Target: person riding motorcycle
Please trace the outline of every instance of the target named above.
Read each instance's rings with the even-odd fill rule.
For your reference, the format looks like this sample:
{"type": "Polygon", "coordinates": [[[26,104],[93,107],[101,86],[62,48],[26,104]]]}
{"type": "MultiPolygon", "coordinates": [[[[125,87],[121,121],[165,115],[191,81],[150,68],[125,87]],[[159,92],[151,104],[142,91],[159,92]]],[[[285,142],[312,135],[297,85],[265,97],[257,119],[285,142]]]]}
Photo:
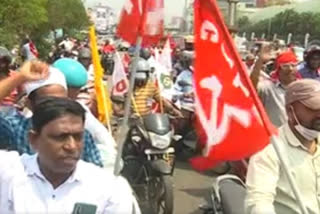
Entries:
{"type": "Polygon", "coordinates": [[[298,66],[298,70],[302,78],[309,78],[313,79],[320,80],[320,76],[319,72],[320,66],[320,44],[311,44],[307,49],[304,54],[304,62],[302,63],[298,66]]]}
{"type": "MultiPolygon", "coordinates": [[[[191,150],[197,151],[199,149],[196,145],[197,140],[197,136],[195,132],[194,125],[193,127],[195,117],[194,110],[193,75],[193,71],[194,53],[191,51],[185,51],[182,53],[181,64],[183,65],[183,69],[181,73],[177,77],[174,88],[175,92],[174,100],[176,101],[176,105],[180,107],[183,118],[179,118],[175,123],[176,133],[183,137],[184,141],[188,148],[192,148],[191,150]]],[[[178,151],[180,150],[176,148],[178,151]]]]}
{"type": "Polygon", "coordinates": [[[79,50],[78,61],[86,68],[87,72],[88,80],[87,84],[80,89],[80,93],[78,95],[77,100],[86,105],[92,112],[96,117],[98,115],[97,111],[96,96],[94,85],[94,70],[93,66],[91,62],[91,51],[88,47],[84,47],[79,50]]]}
{"type": "MultiPolygon", "coordinates": [[[[156,85],[149,78],[151,69],[149,64],[144,58],[139,58],[137,64],[134,87],[132,103],[132,108],[135,115],[142,116],[146,115],[151,113],[152,109],[153,100],[161,104],[161,100],[166,110],[174,115],[178,117],[183,117],[180,111],[173,106],[169,101],[161,97],[160,92],[156,85]]],[[[115,112],[119,115],[120,109],[119,112],[115,112]]]]}
{"type": "Polygon", "coordinates": [[[189,117],[190,113],[194,113],[194,104],[193,83],[193,71],[194,53],[192,52],[186,51],[183,53],[182,62],[183,60],[184,69],[177,77],[175,85],[176,96],[177,102],[178,100],[180,107],[181,105],[182,112],[186,112],[183,115],[189,117]]]}

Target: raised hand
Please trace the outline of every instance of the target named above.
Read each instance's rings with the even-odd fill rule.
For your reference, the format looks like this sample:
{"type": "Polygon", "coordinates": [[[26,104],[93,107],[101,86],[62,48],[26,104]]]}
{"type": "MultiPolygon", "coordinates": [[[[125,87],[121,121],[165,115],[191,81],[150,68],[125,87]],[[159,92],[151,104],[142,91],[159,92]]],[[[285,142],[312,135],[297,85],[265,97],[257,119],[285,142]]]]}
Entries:
{"type": "Polygon", "coordinates": [[[265,63],[275,58],[277,53],[276,52],[273,48],[272,44],[268,43],[263,43],[265,44],[262,44],[259,56],[259,60],[260,60],[264,63],[265,63]]]}
{"type": "Polygon", "coordinates": [[[29,61],[24,63],[21,68],[19,74],[23,77],[25,82],[33,81],[42,80],[47,78],[49,74],[49,68],[48,64],[45,63],[37,60],[33,61],[29,61]]]}

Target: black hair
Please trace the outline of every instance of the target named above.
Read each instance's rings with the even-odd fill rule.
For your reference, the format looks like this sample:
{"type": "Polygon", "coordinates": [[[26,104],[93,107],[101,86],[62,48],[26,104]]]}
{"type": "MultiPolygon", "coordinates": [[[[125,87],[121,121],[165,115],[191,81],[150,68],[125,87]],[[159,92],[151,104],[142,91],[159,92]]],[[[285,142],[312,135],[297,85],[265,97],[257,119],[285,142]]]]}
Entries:
{"type": "Polygon", "coordinates": [[[70,114],[81,117],[83,122],[85,121],[85,111],[84,109],[79,103],[68,98],[54,97],[45,97],[38,100],[35,104],[33,111],[32,121],[33,129],[38,132],[40,132],[43,127],[50,122],[67,114],[70,114]]]}
{"type": "Polygon", "coordinates": [[[29,101],[30,99],[30,103],[32,107],[34,106],[37,99],[37,90],[32,91],[28,96],[29,101]]]}

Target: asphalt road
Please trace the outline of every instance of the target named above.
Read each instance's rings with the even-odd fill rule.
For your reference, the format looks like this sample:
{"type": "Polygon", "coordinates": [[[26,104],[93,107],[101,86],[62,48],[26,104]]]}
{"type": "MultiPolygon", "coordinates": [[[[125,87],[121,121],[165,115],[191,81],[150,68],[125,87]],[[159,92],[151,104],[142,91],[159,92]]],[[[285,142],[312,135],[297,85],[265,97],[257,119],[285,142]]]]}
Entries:
{"type": "Polygon", "coordinates": [[[190,165],[185,161],[177,161],[175,170],[174,175],[174,213],[177,214],[202,214],[201,210],[199,209],[199,205],[204,204],[209,201],[210,195],[210,189],[216,175],[212,172],[200,173],[192,169],[190,165]]]}

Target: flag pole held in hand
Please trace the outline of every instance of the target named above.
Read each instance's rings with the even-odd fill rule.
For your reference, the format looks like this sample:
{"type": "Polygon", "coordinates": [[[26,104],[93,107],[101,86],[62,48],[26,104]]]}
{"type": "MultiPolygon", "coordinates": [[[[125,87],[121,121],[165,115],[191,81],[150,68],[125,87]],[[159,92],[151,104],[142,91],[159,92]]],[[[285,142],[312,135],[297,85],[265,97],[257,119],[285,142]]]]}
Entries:
{"type": "Polygon", "coordinates": [[[301,195],[284,159],[281,155],[277,138],[277,133],[270,121],[247,74],[246,69],[237,51],[232,39],[224,22],[215,0],[195,0],[195,49],[196,53],[194,81],[195,83],[195,96],[196,112],[202,128],[205,141],[204,157],[195,158],[191,161],[194,167],[198,169],[209,169],[217,163],[223,161],[234,161],[249,157],[255,153],[263,149],[271,141],[275,149],[287,176],[301,210],[303,214],[308,213],[301,199],[301,195]]]}

